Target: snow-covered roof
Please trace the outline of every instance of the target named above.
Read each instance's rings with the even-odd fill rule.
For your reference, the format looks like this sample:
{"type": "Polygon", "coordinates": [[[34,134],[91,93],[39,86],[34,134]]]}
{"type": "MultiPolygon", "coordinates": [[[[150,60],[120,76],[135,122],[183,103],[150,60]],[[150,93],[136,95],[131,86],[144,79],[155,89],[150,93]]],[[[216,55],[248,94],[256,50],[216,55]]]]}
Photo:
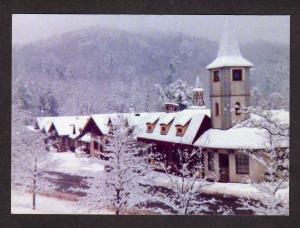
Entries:
{"type": "Polygon", "coordinates": [[[258,115],[259,114],[252,113],[250,114],[250,118],[238,123],[234,126],[234,128],[245,127],[250,126],[254,124],[257,125],[262,124],[262,121],[267,121],[267,119],[271,120],[272,122],[277,123],[281,125],[284,125],[289,126],[290,120],[289,116],[290,116],[289,112],[282,109],[278,110],[267,110],[260,112],[262,116],[258,115]]]}
{"type": "Polygon", "coordinates": [[[50,122],[51,124],[51,119],[54,117],[37,117],[36,120],[37,125],[40,130],[42,130],[47,124],[48,126],[50,122]]]}
{"type": "Polygon", "coordinates": [[[170,113],[167,115],[165,115],[161,118],[160,123],[160,124],[169,125],[171,121],[175,118],[176,114],[177,113],[170,113]]]}
{"type": "Polygon", "coordinates": [[[166,102],[163,104],[168,105],[180,106],[176,103],[172,102],[171,102],[166,102]]]}
{"type": "Polygon", "coordinates": [[[161,113],[157,124],[154,129],[152,133],[145,132],[146,130],[138,135],[138,138],[140,138],[161,141],[175,143],[192,145],[192,144],[205,116],[207,112],[206,110],[197,109],[193,110],[189,109],[184,110],[179,112],[171,113],[161,113]],[[167,134],[163,136],[160,132],[161,129],[159,125],[167,119],[171,119],[174,115],[175,117],[173,121],[167,134]],[[186,131],[183,136],[176,136],[176,125],[186,124],[189,120],[190,121],[186,131]]]}
{"type": "Polygon", "coordinates": [[[90,117],[94,120],[94,121],[97,126],[102,133],[102,134],[107,135],[109,132],[109,128],[108,124],[110,119],[110,115],[108,114],[95,114],[90,117]]]}
{"type": "Polygon", "coordinates": [[[165,114],[163,113],[154,113],[150,115],[149,115],[147,119],[146,118],[146,123],[153,124],[159,119],[161,115],[165,114]]]}
{"type": "MultiPolygon", "coordinates": [[[[244,127],[242,128],[231,128],[227,130],[214,129],[210,129],[203,133],[199,138],[194,144],[196,146],[208,148],[229,149],[264,149],[270,147],[269,142],[267,130],[255,128],[244,127]]],[[[282,141],[277,145],[284,146],[288,146],[288,142],[282,141]]]]}
{"type": "Polygon", "coordinates": [[[84,142],[89,143],[91,142],[92,138],[90,133],[88,133],[86,134],[80,138],[80,141],[84,142]]]}
{"type": "Polygon", "coordinates": [[[201,92],[205,90],[202,88],[194,88],[193,91],[197,92],[201,92]]]}
{"type": "Polygon", "coordinates": [[[217,58],[205,68],[210,69],[224,67],[236,66],[241,67],[251,67],[254,65],[253,64],[244,58],[241,54],[238,43],[236,39],[233,27],[230,20],[228,19],[225,24],[224,30],[219,44],[219,48],[217,58]]]}
{"type": "Polygon", "coordinates": [[[52,123],[56,130],[58,135],[62,136],[66,136],[79,135],[79,129],[82,129],[83,127],[86,123],[89,118],[89,116],[59,116],[55,117],[52,117],[52,123]],[[75,134],[73,134],[74,128],[75,126],[75,134]]]}
{"type": "MultiPolygon", "coordinates": [[[[203,109],[207,110],[207,107],[205,105],[201,106],[193,105],[188,108],[189,109],[203,109]]],[[[210,117],[210,112],[209,115],[210,117]]]]}

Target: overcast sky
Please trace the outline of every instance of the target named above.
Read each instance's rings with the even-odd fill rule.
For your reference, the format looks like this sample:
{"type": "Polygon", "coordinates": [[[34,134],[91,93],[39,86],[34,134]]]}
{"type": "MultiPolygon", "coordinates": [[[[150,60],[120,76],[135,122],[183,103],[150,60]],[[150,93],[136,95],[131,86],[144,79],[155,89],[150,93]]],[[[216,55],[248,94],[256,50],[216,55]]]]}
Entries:
{"type": "MultiPolygon", "coordinates": [[[[166,31],[178,31],[196,36],[205,37],[218,41],[226,16],[183,15],[116,15],[69,15],[47,14],[14,14],[12,18],[12,43],[18,45],[28,43],[47,38],[67,32],[92,26],[96,26],[119,29],[132,32],[142,33],[166,31]]],[[[260,39],[288,44],[290,39],[290,20],[289,16],[231,16],[237,35],[237,37],[240,43],[245,43],[260,39]]]]}

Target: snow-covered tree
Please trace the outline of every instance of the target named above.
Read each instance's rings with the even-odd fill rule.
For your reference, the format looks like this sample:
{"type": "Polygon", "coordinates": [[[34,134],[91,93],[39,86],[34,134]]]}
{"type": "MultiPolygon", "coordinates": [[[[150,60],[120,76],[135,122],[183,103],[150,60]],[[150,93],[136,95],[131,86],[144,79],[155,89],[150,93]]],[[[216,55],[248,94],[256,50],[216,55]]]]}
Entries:
{"type": "Polygon", "coordinates": [[[169,71],[165,78],[164,82],[164,86],[168,86],[169,84],[173,83],[176,78],[177,69],[179,64],[179,61],[177,56],[172,56],[172,57],[169,63],[169,71]]]}
{"type": "MultiPolygon", "coordinates": [[[[163,203],[165,209],[155,209],[158,213],[165,214],[190,215],[191,214],[205,214],[210,211],[209,204],[216,204],[216,200],[212,198],[208,199],[200,195],[203,188],[211,184],[204,175],[204,166],[202,159],[203,154],[201,149],[196,150],[196,149],[191,152],[185,149],[178,149],[176,154],[178,159],[178,166],[175,170],[165,166],[165,164],[156,162],[155,167],[160,164],[160,168],[164,170],[164,174],[168,182],[168,190],[164,192],[153,190],[153,188],[149,188],[152,195],[152,197],[148,197],[148,201],[163,203]]],[[[161,154],[156,152],[157,153],[151,153],[150,158],[151,160],[164,161],[166,158],[165,154],[161,154]]]]}
{"type": "Polygon", "coordinates": [[[144,189],[140,184],[141,178],[146,174],[147,166],[143,155],[146,149],[144,147],[138,146],[134,139],[135,133],[135,129],[128,125],[128,122],[124,120],[124,117],[119,116],[113,120],[113,125],[112,130],[107,142],[104,146],[104,150],[103,155],[108,159],[106,167],[107,172],[102,175],[97,173],[89,182],[89,187],[86,191],[87,195],[80,200],[79,205],[84,205],[91,210],[99,210],[103,208],[108,208],[114,210],[117,216],[125,210],[133,207],[144,199],[144,189]]]}
{"type": "Polygon", "coordinates": [[[270,99],[270,108],[273,109],[281,109],[283,107],[282,103],[283,99],[281,94],[277,92],[275,92],[271,94],[270,99]]]}
{"type": "Polygon", "coordinates": [[[251,105],[254,107],[256,107],[261,104],[260,101],[262,97],[261,96],[257,87],[254,87],[252,91],[251,92],[251,105]]]}
{"type": "Polygon", "coordinates": [[[265,137],[266,141],[265,146],[262,152],[255,152],[247,150],[243,150],[247,155],[261,164],[265,169],[264,180],[258,183],[252,183],[253,186],[263,193],[263,197],[261,197],[259,202],[254,203],[246,199],[241,199],[243,207],[242,209],[251,210],[258,215],[289,215],[289,203],[287,198],[280,196],[279,190],[289,186],[289,125],[285,120],[280,119],[279,114],[273,111],[258,111],[253,109],[249,111],[256,117],[245,121],[244,126],[257,128],[264,131],[260,135],[261,137],[265,137]]]}
{"type": "Polygon", "coordinates": [[[50,175],[45,172],[57,164],[59,162],[53,158],[50,153],[45,150],[44,139],[41,133],[34,131],[29,127],[24,125],[25,119],[29,120],[32,119],[32,114],[27,111],[22,111],[15,105],[13,106],[12,137],[11,163],[12,165],[11,173],[12,181],[12,188],[30,192],[32,195],[32,209],[36,209],[36,194],[41,191],[48,190],[53,186],[49,181],[50,175]]]}
{"type": "Polygon", "coordinates": [[[45,90],[39,99],[39,107],[40,115],[48,115],[53,116],[58,115],[58,102],[55,97],[51,89],[49,84],[43,89],[45,90]]]}
{"type": "Polygon", "coordinates": [[[173,102],[178,104],[180,109],[182,110],[186,108],[191,104],[192,100],[192,87],[189,87],[186,82],[180,79],[179,79],[173,83],[169,84],[167,87],[163,88],[159,85],[156,85],[157,89],[158,89],[160,98],[159,99],[162,107],[164,106],[165,102],[173,102]]]}

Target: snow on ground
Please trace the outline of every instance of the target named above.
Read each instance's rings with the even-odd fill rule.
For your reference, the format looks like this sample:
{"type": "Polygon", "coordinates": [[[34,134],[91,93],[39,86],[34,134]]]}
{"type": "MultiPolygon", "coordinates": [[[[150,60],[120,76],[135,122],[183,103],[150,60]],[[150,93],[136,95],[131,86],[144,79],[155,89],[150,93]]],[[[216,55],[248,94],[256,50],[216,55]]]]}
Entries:
{"type": "Polygon", "coordinates": [[[54,152],[50,153],[53,158],[58,160],[58,165],[54,167],[53,167],[48,171],[53,171],[76,175],[87,176],[89,176],[89,174],[93,174],[97,172],[101,172],[105,170],[104,169],[105,161],[92,157],[78,157],[72,152],[67,152],[59,153],[54,152]]]}
{"type": "MultiPolygon", "coordinates": [[[[207,186],[203,187],[203,189],[201,189],[201,192],[206,194],[213,195],[224,195],[234,197],[241,197],[259,200],[263,197],[264,197],[264,193],[261,192],[256,188],[253,185],[245,183],[226,183],[214,182],[207,186]]],[[[172,185],[170,180],[167,176],[166,174],[162,173],[155,172],[155,174],[152,174],[151,178],[153,182],[152,184],[163,186],[168,188],[172,188],[172,185]]],[[[289,189],[288,187],[283,189],[278,190],[278,195],[288,201],[289,199],[289,189]]],[[[177,178],[179,179],[180,177],[173,176],[173,181],[177,178]]],[[[150,185],[149,179],[147,183],[149,183],[150,185]]],[[[196,185],[197,187],[197,182],[196,185]]]]}
{"type": "MultiPolygon", "coordinates": [[[[70,174],[84,176],[93,176],[95,173],[104,172],[104,166],[106,162],[102,160],[96,158],[90,157],[76,157],[75,153],[70,152],[58,153],[53,153],[50,154],[55,158],[59,160],[59,165],[51,170],[52,171],[60,172],[70,174]]],[[[241,183],[225,183],[215,182],[201,190],[203,191],[203,193],[214,195],[225,195],[233,197],[247,197],[254,199],[258,199],[264,195],[251,184],[241,183]]],[[[146,184],[156,185],[161,186],[167,187],[171,187],[170,179],[163,173],[152,171],[154,172],[148,173],[148,177],[141,181],[146,184]]],[[[289,199],[289,188],[285,188],[278,191],[279,196],[284,198],[289,199]]],[[[179,178],[181,177],[172,176],[175,178],[179,178]]]]}
{"type": "Polygon", "coordinates": [[[11,213],[14,214],[114,214],[114,212],[109,210],[105,209],[98,211],[89,212],[86,208],[81,207],[77,207],[76,202],[74,201],[65,200],[52,197],[37,195],[36,202],[36,210],[32,210],[32,195],[28,193],[22,193],[15,191],[11,191],[11,213]]]}

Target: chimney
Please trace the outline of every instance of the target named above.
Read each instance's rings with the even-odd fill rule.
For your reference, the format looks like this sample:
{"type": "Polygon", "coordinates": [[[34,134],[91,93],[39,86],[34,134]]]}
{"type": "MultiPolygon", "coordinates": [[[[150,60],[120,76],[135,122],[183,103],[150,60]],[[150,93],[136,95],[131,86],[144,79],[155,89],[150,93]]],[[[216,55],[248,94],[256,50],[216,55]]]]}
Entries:
{"type": "Polygon", "coordinates": [[[175,103],[167,102],[165,104],[165,112],[168,113],[173,112],[177,112],[179,109],[179,105],[175,103]]]}

